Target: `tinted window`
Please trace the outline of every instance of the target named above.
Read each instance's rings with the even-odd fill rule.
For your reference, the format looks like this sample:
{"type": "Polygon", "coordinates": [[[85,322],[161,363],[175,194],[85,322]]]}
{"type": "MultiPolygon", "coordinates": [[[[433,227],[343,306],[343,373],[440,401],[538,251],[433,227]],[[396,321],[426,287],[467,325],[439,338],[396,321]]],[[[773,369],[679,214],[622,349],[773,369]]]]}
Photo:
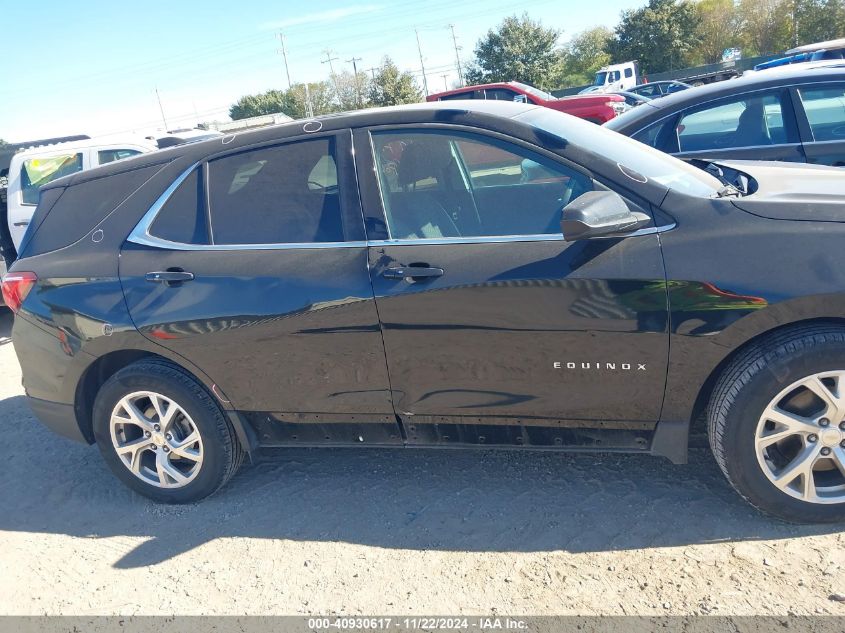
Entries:
{"type": "Polygon", "coordinates": [[[513,91],[499,88],[497,89],[486,89],[485,91],[487,100],[497,100],[514,101],[517,96],[523,96],[513,91]]]}
{"type": "Polygon", "coordinates": [[[335,156],[334,138],[321,138],[250,151],[222,158],[209,163],[209,202],[214,244],[306,243],[344,241],[335,156]]]}
{"type": "Polygon", "coordinates": [[[150,235],[174,242],[189,244],[208,244],[206,216],[202,202],[204,198],[202,191],[202,179],[198,170],[194,170],[181,184],[170,197],[159,212],[150,228],[150,235]]]}
{"type": "Polygon", "coordinates": [[[406,132],[376,133],[373,137],[378,173],[390,234],[393,239],[414,239],[516,235],[560,234],[560,213],[563,206],[591,188],[591,180],[578,172],[517,146],[478,136],[455,133],[414,131],[406,132]]]}
{"type": "Polygon", "coordinates": [[[98,163],[100,165],[112,162],[140,154],[140,150],[130,149],[110,149],[106,150],[98,150],[98,163]]]}
{"type": "Polygon", "coordinates": [[[779,144],[788,142],[779,95],[769,94],[763,95],[745,96],[713,106],[699,109],[681,116],[677,129],[680,152],[779,144]]]}
{"type": "Polygon", "coordinates": [[[483,90],[474,90],[472,91],[462,92],[460,93],[442,96],[438,99],[443,100],[455,100],[478,99],[485,99],[483,90]]]}
{"type": "Polygon", "coordinates": [[[633,76],[633,72],[632,69],[628,68],[627,67],[624,71],[624,74],[626,78],[629,78],[633,76]]]}
{"type": "Polygon", "coordinates": [[[845,86],[831,86],[820,88],[799,88],[799,94],[813,134],[814,140],[819,141],[845,140],[845,86]]]}
{"type": "Polygon", "coordinates": [[[33,158],[24,161],[21,167],[21,198],[23,204],[33,205],[38,204],[39,188],[44,185],[56,179],[82,170],[82,153],[75,153],[39,158],[33,158]]]}

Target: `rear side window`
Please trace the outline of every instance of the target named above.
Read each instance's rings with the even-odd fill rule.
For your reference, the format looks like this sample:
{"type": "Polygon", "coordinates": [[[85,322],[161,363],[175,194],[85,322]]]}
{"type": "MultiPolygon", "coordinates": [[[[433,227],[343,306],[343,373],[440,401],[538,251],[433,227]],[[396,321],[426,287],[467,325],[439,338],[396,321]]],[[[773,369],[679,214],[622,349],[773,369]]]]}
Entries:
{"type": "Polygon", "coordinates": [[[774,145],[787,143],[789,134],[785,126],[781,101],[779,95],[772,93],[748,95],[710,107],[705,107],[682,115],[676,129],[681,152],[774,145]]]}
{"type": "Polygon", "coordinates": [[[815,141],[840,141],[845,139],[845,85],[817,88],[802,88],[798,90],[815,141]]]}
{"type": "Polygon", "coordinates": [[[202,194],[202,180],[199,170],[194,170],[179,186],[169,198],[157,215],[149,230],[150,234],[156,237],[173,242],[188,244],[208,244],[208,238],[206,216],[202,202],[204,198],[202,194]]]}
{"type": "Polygon", "coordinates": [[[248,151],[209,162],[209,204],[214,244],[264,244],[338,242],[344,240],[334,137],[296,142],[248,151]]]}
{"type": "Polygon", "coordinates": [[[29,242],[25,249],[26,255],[30,256],[58,249],[78,241],[112,212],[160,169],[162,165],[152,165],[122,173],[98,178],[78,183],[66,189],[48,189],[35,212],[30,226],[25,237],[25,242],[29,242]],[[49,204],[60,191],[64,192],[50,209],[49,204]]]}
{"type": "Polygon", "coordinates": [[[82,153],[71,153],[47,157],[27,159],[22,163],[20,176],[21,182],[21,203],[27,205],[37,205],[40,187],[58,178],[81,171],[83,167],[82,153]]]}
{"type": "Polygon", "coordinates": [[[141,153],[139,150],[131,149],[110,149],[106,150],[98,150],[98,164],[105,164],[137,155],[141,153]]]}

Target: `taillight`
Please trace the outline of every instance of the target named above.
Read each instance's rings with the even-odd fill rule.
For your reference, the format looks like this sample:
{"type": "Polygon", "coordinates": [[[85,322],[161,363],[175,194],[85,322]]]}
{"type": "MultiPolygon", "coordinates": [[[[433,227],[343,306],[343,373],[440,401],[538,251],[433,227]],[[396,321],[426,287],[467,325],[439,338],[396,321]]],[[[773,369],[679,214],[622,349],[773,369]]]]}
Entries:
{"type": "Polygon", "coordinates": [[[2,294],[5,305],[11,309],[14,313],[18,312],[23,302],[37,280],[37,274],[30,272],[9,272],[2,278],[2,294]]]}

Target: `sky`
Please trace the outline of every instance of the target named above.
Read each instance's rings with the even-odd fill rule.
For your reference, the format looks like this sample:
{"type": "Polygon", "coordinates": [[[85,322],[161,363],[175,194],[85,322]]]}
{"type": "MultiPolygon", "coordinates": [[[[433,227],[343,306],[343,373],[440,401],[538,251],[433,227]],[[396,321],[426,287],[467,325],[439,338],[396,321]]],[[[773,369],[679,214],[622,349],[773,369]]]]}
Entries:
{"type": "Polygon", "coordinates": [[[43,0],[36,4],[11,0],[0,0],[4,26],[0,40],[3,72],[0,76],[0,139],[13,142],[68,135],[148,134],[166,129],[192,127],[203,121],[227,121],[229,107],[243,95],[288,87],[278,33],[284,33],[292,82],[329,79],[330,71],[324,51],[332,50],[334,71],[351,70],[350,58],[358,58],[359,71],[377,66],[384,55],[390,55],[401,69],[413,71],[422,87],[422,75],[415,30],[419,35],[429,92],[438,92],[458,81],[450,24],[454,25],[462,61],[468,61],[479,38],[509,15],[525,13],[562,32],[561,42],[594,25],[615,26],[622,10],[639,6],[640,0],[604,0],[592,3],[577,0],[395,0],[310,1],[302,2],[255,0],[241,3],[231,0],[121,2],[113,0],[43,0]]]}

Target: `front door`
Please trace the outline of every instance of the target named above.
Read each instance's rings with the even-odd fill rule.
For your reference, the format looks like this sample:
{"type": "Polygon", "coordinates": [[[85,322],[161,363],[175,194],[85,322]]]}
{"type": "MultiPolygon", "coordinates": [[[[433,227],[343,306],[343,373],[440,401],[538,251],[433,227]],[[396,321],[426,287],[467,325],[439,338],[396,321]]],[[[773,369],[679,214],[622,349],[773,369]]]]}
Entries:
{"type": "Polygon", "coordinates": [[[359,156],[371,146],[376,169],[359,167],[359,175],[374,174],[379,182],[361,186],[379,194],[365,196],[370,229],[384,222],[389,230],[388,239],[370,241],[370,272],[381,321],[396,411],[407,425],[409,442],[486,441],[490,443],[531,443],[531,428],[563,427],[652,428],[660,415],[668,353],[667,310],[664,276],[657,234],[565,243],[558,227],[562,206],[597,185],[585,174],[528,147],[450,128],[377,130],[355,138],[359,156]],[[460,435],[470,426],[470,437],[445,437],[444,427],[460,435]]]}
{"type": "Polygon", "coordinates": [[[120,271],[130,314],[142,334],[195,364],[215,382],[221,396],[238,409],[253,413],[264,443],[401,442],[391,404],[382,340],[367,267],[367,253],[351,155],[351,135],[349,131],[335,135],[314,136],[273,146],[238,150],[192,170],[174,190],[149,226],[139,226],[121,251],[120,271]]]}

